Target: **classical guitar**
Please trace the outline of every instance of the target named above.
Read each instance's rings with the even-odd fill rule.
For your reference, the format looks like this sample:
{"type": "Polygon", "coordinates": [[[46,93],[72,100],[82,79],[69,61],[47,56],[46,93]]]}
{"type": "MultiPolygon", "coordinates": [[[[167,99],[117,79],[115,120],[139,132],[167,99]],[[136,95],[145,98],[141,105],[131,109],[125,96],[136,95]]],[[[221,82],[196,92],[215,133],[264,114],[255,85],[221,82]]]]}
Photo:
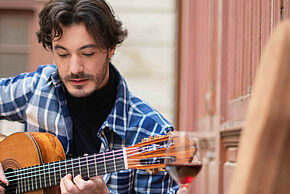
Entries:
{"type": "Polygon", "coordinates": [[[37,194],[44,193],[59,193],[59,189],[57,185],[59,185],[61,178],[70,173],[73,177],[79,174],[85,179],[95,176],[119,171],[127,169],[153,169],[153,174],[156,169],[161,169],[165,167],[164,163],[165,147],[168,139],[168,135],[155,137],[150,137],[133,146],[107,152],[69,159],[65,159],[65,154],[60,142],[55,136],[49,133],[25,132],[19,132],[11,135],[4,139],[0,144],[0,159],[6,176],[9,182],[9,186],[5,188],[7,193],[33,193],[37,194]]]}

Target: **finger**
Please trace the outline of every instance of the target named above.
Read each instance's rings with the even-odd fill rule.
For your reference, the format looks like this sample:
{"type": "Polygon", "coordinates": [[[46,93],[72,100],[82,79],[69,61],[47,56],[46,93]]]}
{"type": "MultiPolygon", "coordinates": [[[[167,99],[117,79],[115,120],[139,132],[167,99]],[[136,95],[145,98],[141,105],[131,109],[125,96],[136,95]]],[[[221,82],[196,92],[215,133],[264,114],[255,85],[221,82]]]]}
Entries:
{"type": "Polygon", "coordinates": [[[94,182],[95,190],[101,191],[98,193],[106,194],[104,193],[109,193],[108,187],[107,186],[103,178],[103,176],[96,176],[98,177],[94,177],[90,179],[94,182]]]}
{"type": "Polygon", "coordinates": [[[60,183],[60,187],[61,193],[66,193],[66,189],[64,183],[64,178],[62,178],[60,183]]]}
{"type": "Polygon", "coordinates": [[[104,184],[105,184],[105,183],[102,176],[95,176],[97,177],[93,177],[89,180],[92,180],[98,187],[104,184]]]}
{"type": "Polygon", "coordinates": [[[4,183],[4,184],[8,186],[8,181],[4,173],[3,168],[1,162],[0,165],[0,181],[4,183]]]}
{"type": "Polygon", "coordinates": [[[61,187],[61,193],[76,193],[80,191],[78,189],[72,181],[72,176],[73,175],[69,174],[67,175],[66,176],[62,178],[61,183],[62,184],[61,187]]]}
{"type": "Polygon", "coordinates": [[[4,188],[0,187],[0,194],[4,194],[5,190],[4,188]]]}
{"type": "Polygon", "coordinates": [[[82,191],[87,190],[89,190],[93,188],[94,186],[94,182],[91,180],[86,181],[82,179],[81,175],[79,175],[74,178],[74,182],[78,188],[78,189],[82,191]]]}

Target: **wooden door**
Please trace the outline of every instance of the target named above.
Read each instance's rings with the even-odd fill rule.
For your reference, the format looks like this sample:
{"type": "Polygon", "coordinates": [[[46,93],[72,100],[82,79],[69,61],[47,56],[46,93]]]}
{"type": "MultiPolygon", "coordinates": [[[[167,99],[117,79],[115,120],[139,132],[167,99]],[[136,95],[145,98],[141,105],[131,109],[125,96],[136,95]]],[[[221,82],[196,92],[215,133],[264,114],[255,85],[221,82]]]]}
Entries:
{"type": "Polygon", "coordinates": [[[204,165],[202,170],[190,187],[191,193],[214,194],[227,194],[231,177],[236,165],[240,135],[243,129],[246,113],[251,97],[252,88],[261,54],[267,41],[276,25],[281,21],[289,17],[290,5],[290,0],[181,0],[180,4],[179,23],[179,68],[178,116],[177,129],[182,130],[197,131],[203,136],[204,160],[204,165]]]}

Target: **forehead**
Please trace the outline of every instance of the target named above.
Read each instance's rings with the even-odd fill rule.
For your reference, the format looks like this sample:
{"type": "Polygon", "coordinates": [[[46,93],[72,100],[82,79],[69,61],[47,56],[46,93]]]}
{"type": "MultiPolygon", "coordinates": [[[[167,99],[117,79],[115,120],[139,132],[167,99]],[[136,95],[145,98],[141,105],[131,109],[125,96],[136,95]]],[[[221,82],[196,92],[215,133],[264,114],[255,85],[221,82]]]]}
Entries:
{"type": "Polygon", "coordinates": [[[76,47],[78,48],[83,46],[84,45],[92,44],[96,45],[96,43],[94,39],[87,30],[85,25],[82,23],[78,24],[73,24],[66,26],[61,25],[62,31],[63,32],[61,37],[60,38],[56,38],[52,41],[52,45],[54,46],[57,45],[55,44],[60,45],[66,48],[72,48],[72,49],[76,47]]]}

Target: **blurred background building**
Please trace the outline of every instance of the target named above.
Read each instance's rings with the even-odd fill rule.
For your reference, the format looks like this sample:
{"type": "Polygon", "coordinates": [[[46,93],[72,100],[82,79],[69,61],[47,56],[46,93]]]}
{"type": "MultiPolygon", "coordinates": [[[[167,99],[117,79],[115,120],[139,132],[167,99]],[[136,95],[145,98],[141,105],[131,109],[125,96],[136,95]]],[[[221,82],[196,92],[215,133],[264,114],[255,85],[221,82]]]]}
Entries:
{"type": "MultiPolygon", "coordinates": [[[[262,52],[266,42],[277,24],[290,16],[290,0],[145,0],[108,0],[117,14],[129,31],[129,37],[117,51],[113,59],[114,64],[118,67],[128,81],[129,87],[135,94],[143,98],[168,118],[179,130],[198,131],[203,138],[202,144],[205,155],[202,171],[193,182],[190,188],[192,193],[209,194],[227,194],[229,182],[236,163],[240,135],[243,128],[247,106],[251,98],[251,91],[262,52]]],[[[37,29],[37,15],[44,2],[39,0],[0,0],[0,76],[5,77],[25,71],[33,71],[39,64],[51,63],[51,55],[38,45],[35,36],[37,29]]],[[[1,133],[7,133],[8,129],[7,124],[1,124],[1,133]]],[[[22,128],[13,124],[11,129],[16,130],[22,128]]]]}
{"type": "MultiPolygon", "coordinates": [[[[112,61],[126,79],[130,89],[135,95],[140,97],[146,101],[163,114],[171,123],[175,124],[176,120],[176,88],[177,74],[176,70],[177,64],[177,4],[176,0],[149,0],[145,1],[141,0],[109,0],[117,16],[123,23],[124,27],[128,29],[129,33],[127,40],[117,49],[112,61]]],[[[31,71],[35,70],[38,65],[52,63],[52,55],[44,49],[37,42],[35,33],[38,29],[37,14],[46,1],[32,0],[0,0],[0,77],[4,77],[16,75],[22,72],[31,71]]],[[[23,126],[13,122],[0,121],[0,132],[7,135],[19,130],[23,130],[23,126]]]]}

